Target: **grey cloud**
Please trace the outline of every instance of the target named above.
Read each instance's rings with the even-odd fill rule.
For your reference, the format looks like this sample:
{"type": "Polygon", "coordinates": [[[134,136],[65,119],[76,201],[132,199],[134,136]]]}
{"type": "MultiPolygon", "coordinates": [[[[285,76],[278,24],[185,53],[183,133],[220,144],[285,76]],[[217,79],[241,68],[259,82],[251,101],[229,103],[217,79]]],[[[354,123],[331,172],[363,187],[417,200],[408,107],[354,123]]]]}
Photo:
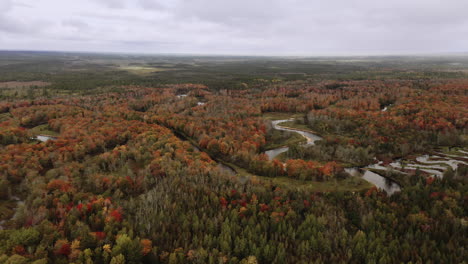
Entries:
{"type": "Polygon", "coordinates": [[[468,0],[398,0],[386,1],[364,0],[329,0],[325,1],[305,0],[242,0],[232,1],[210,0],[85,0],[77,2],[66,2],[59,0],[41,0],[33,10],[17,0],[0,0],[0,31],[22,37],[17,40],[12,38],[7,42],[0,43],[0,49],[26,45],[33,40],[41,47],[64,50],[77,47],[86,50],[109,51],[126,51],[130,50],[152,52],[212,53],[297,55],[301,54],[388,53],[465,51],[468,45],[468,0]]]}
{"type": "Polygon", "coordinates": [[[36,23],[31,23],[11,14],[15,6],[24,6],[23,4],[18,2],[14,2],[11,0],[0,0],[0,32],[12,34],[33,34],[40,30],[40,25],[36,23]]]}
{"type": "Polygon", "coordinates": [[[166,6],[162,4],[158,1],[152,0],[138,0],[138,2],[141,6],[142,7],[146,9],[160,9],[158,10],[166,9],[166,6]]]}
{"type": "Polygon", "coordinates": [[[3,32],[2,31],[6,33],[19,35],[28,34],[34,34],[38,33],[41,29],[40,25],[36,24],[32,24],[26,23],[20,20],[7,15],[0,15],[0,32],[3,32]]]}
{"type": "Polygon", "coordinates": [[[25,32],[25,27],[21,23],[10,18],[5,16],[0,16],[0,31],[11,33],[16,33],[25,32]]]}
{"type": "Polygon", "coordinates": [[[101,4],[106,7],[114,9],[121,9],[125,7],[126,5],[126,1],[124,0],[95,0],[96,2],[101,4]]]}
{"type": "Polygon", "coordinates": [[[3,14],[8,12],[12,9],[13,5],[11,0],[4,0],[0,1],[0,14],[3,14]]]}
{"type": "Polygon", "coordinates": [[[174,45],[179,45],[182,43],[178,42],[171,42],[153,41],[120,41],[121,44],[125,46],[129,46],[148,47],[156,47],[174,45]]]}
{"type": "Polygon", "coordinates": [[[15,1],[14,4],[16,6],[18,6],[30,8],[34,8],[34,5],[31,5],[31,4],[18,1],[15,1]]]}
{"type": "Polygon", "coordinates": [[[87,29],[90,27],[87,22],[85,22],[81,20],[77,19],[68,19],[64,21],[61,23],[65,26],[74,27],[72,28],[78,29],[82,29],[80,30],[87,29]]]}
{"type": "MultiPolygon", "coordinates": [[[[154,17],[150,18],[144,18],[137,15],[121,15],[109,13],[104,13],[90,12],[86,11],[79,14],[78,15],[82,21],[82,19],[96,20],[105,20],[112,21],[118,23],[124,24],[143,23],[155,23],[155,19],[154,17]]],[[[82,22],[85,23],[87,22],[82,22]]]]}

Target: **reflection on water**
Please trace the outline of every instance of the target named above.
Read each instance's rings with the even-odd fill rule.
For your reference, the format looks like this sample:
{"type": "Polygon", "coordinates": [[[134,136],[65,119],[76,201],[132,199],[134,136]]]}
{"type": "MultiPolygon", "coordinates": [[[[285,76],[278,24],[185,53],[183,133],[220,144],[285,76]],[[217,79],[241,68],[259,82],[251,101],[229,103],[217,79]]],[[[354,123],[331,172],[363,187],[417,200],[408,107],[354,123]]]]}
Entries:
{"type": "Polygon", "coordinates": [[[36,135],[36,139],[40,141],[45,142],[49,140],[55,140],[56,138],[54,137],[42,135],[38,135],[37,137],[36,135]]]}
{"type": "Polygon", "coordinates": [[[401,190],[400,186],[396,183],[378,174],[368,170],[355,168],[346,168],[345,171],[351,175],[361,177],[369,182],[373,184],[377,187],[387,192],[388,195],[392,195],[392,194],[401,190]],[[363,171],[364,173],[361,172],[363,171]]]}

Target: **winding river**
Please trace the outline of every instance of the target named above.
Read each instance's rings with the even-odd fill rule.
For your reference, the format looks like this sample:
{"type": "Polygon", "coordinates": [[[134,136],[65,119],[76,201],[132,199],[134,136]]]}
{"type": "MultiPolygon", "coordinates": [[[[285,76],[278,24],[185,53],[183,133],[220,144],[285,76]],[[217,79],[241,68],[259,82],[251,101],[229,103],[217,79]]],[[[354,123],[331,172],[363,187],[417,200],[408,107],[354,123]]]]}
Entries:
{"type": "Polygon", "coordinates": [[[38,135],[35,137],[33,138],[42,142],[47,142],[49,140],[55,140],[58,138],[47,135],[38,135]]]}
{"type": "MultiPolygon", "coordinates": [[[[371,164],[361,168],[355,167],[345,168],[345,171],[350,175],[356,177],[360,177],[386,192],[386,193],[390,195],[401,190],[401,186],[396,182],[372,171],[371,169],[386,170],[392,170],[394,169],[403,174],[409,174],[405,171],[418,169],[436,177],[442,177],[443,172],[446,168],[439,165],[442,164],[447,165],[455,169],[458,164],[467,164],[467,162],[459,160],[452,160],[448,159],[444,161],[438,160],[434,161],[428,160],[431,158],[442,158],[438,156],[430,156],[426,155],[417,158],[416,160],[417,164],[411,163],[401,164],[401,160],[396,160],[388,165],[391,166],[382,166],[382,162],[375,164],[371,164]]],[[[303,136],[307,140],[302,146],[314,145],[316,141],[323,139],[321,137],[310,132],[279,125],[281,123],[294,120],[294,118],[289,119],[275,120],[271,122],[274,129],[284,131],[294,132],[303,136]]],[[[270,160],[272,160],[282,153],[286,152],[289,148],[285,146],[272,149],[264,152],[270,160]]],[[[238,175],[235,169],[212,157],[212,159],[216,161],[220,170],[230,175],[238,175]]],[[[176,135],[183,140],[187,140],[187,138],[183,135],[174,131],[176,135]]],[[[459,154],[465,157],[468,152],[459,149],[459,154]]],[[[195,147],[195,151],[201,151],[193,142],[189,141],[195,147]]],[[[183,98],[187,96],[186,94],[179,94],[177,98],[183,98]]],[[[203,105],[204,103],[198,101],[198,105],[203,105]]],[[[467,158],[456,155],[457,158],[467,158]]],[[[387,107],[381,110],[386,111],[387,107]]]]}
{"type": "MultiPolygon", "coordinates": [[[[301,135],[307,140],[305,144],[306,145],[314,145],[316,140],[321,140],[322,138],[318,136],[308,132],[303,131],[280,126],[279,123],[290,121],[292,121],[295,119],[286,119],[284,120],[276,120],[272,121],[273,128],[277,130],[293,132],[299,133],[301,135]]],[[[277,156],[282,153],[288,151],[288,147],[281,147],[266,151],[265,150],[265,154],[270,158],[268,159],[272,160],[277,156]]]]}
{"type": "MultiPolygon", "coordinates": [[[[401,187],[395,182],[367,169],[373,168],[377,169],[376,165],[370,165],[364,168],[346,168],[345,171],[352,176],[360,177],[373,184],[377,187],[385,191],[390,195],[401,190],[401,187]]],[[[307,140],[304,146],[310,145],[314,145],[316,141],[321,140],[322,138],[312,133],[299,130],[293,128],[285,127],[278,124],[289,121],[293,121],[295,119],[286,119],[284,120],[278,120],[272,121],[273,128],[277,130],[294,132],[298,133],[303,136],[307,140]]],[[[289,147],[281,147],[266,151],[265,150],[265,154],[272,160],[280,154],[284,152],[288,151],[289,147]]],[[[379,166],[381,167],[386,169],[384,166],[379,166]]]]}

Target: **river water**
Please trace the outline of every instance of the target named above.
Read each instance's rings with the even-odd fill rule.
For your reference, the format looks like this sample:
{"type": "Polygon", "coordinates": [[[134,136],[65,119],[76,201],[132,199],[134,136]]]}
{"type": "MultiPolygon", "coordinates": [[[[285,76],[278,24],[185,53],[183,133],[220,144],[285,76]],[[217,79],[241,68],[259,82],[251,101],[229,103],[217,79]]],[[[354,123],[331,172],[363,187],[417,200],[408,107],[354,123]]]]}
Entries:
{"type": "Polygon", "coordinates": [[[34,138],[42,142],[45,142],[49,140],[54,140],[57,138],[53,137],[44,135],[38,135],[34,138]]]}
{"type": "Polygon", "coordinates": [[[358,168],[345,168],[345,171],[352,176],[359,177],[360,177],[373,184],[377,187],[383,190],[385,190],[388,195],[391,195],[396,192],[401,191],[401,187],[395,182],[376,173],[366,169],[367,167],[362,169],[358,168]]]}
{"type": "MultiPolygon", "coordinates": [[[[385,191],[390,195],[396,192],[401,190],[401,187],[395,182],[378,174],[371,171],[365,168],[373,168],[373,165],[368,165],[370,166],[362,169],[356,168],[346,168],[345,171],[352,176],[360,177],[373,184],[377,187],[385,191]]],[[[304,137],[305,137],[307,141],[304,145],[314,145],[316,141],[321,140],[321,137],[312,133],[299,130],[291,128],[287,128],[278,124],[289,121],[293,121],[295,119],[286,119],[284,120],[278,120],[272,121],[273,128],[278,130],[294,132],[298,133],[304,137]]],[[[266,151],[265,150],[265,154],[272,160],[280,154],[284,152],[288,151],[289,147],[281,147],[266,151]]]]}

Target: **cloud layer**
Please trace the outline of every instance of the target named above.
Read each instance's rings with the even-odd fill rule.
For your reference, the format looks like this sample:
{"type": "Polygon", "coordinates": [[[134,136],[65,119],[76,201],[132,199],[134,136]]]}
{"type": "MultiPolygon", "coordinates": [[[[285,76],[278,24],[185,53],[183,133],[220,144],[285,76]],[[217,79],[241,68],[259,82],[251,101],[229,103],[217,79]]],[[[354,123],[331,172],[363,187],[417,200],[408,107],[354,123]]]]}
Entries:
{"type": "Polygon", "coordinates": [[[464,0],[329,0],[325,1],[311,0],[238,0],[234,1],[212,0],[88,0],[74,1],[52,0],[0,0],[0,49],[51,50],[148,53],[242,54],[251,55],[331,55],[431,53],[468,51],[468,1],[464,0]]]}

